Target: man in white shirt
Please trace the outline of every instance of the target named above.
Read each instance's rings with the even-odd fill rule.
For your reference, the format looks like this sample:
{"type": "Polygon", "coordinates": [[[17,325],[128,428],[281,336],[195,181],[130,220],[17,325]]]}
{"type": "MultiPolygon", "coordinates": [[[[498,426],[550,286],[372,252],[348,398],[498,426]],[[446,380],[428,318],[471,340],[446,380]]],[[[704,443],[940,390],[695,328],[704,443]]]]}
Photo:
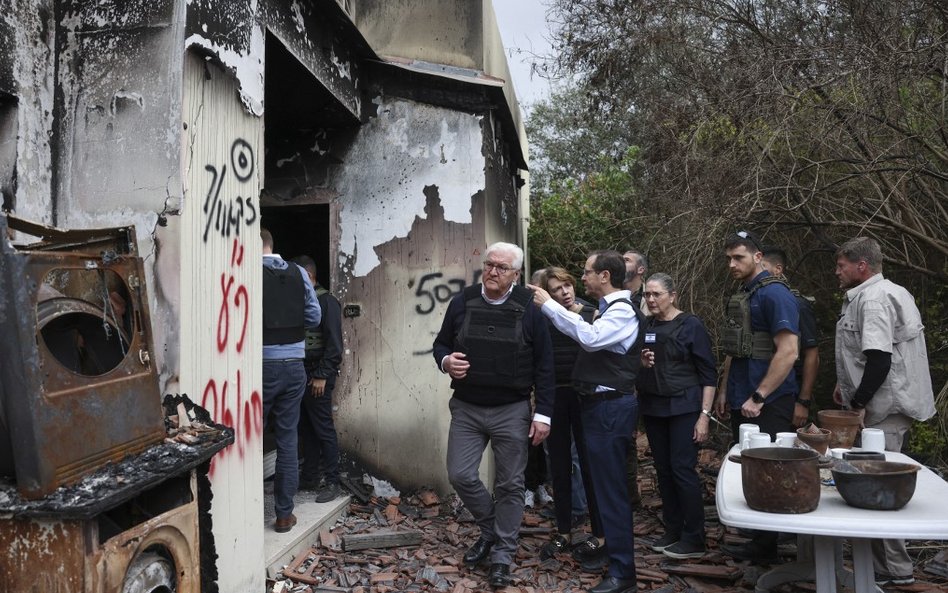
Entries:
{"type": "Polygon", "coordinates": [[[630,292],[621,288],[627,271],[621,254],[615,251],[598,251],[588,256],[582,277],[588,296],[599,300],[599,316],[589,325],[580,315],[566,309],[541,288],[534,286],[534,301],[558,329],[575,340],[581,347],[572,378],[582,405],[581,415],[595,498],[600,512],[609,560],[608,572],[601,582],[590,589],[590,593],[623,593],[637,590],[633,545],[632,516],[626,479],[626,459],[637,421],[638,407],[635,390],[641,344],[639,328],[640,314],[630,301],[630,292]]]}
{"type": "MultiPolygon", "coordinates": [[[[860,412],[865,426],[882,429],[885,434],[886,450],[900,452],[905,435],[914,420],[925,421],[936,413],[923,326],[920,313],[911,294],[904,288],[882,277],[882,250],[874,239],[858,237],[843,244],[836,253],[836,275],[842,289],[846,290],[841,314],[836,326],[836,352],[837,384],[834,394],[835,402],[860,412]]],[[[872,548],[877,585],[909,585],[914,582],[912,563],[903,540],[872,540],[872,548]]]]}

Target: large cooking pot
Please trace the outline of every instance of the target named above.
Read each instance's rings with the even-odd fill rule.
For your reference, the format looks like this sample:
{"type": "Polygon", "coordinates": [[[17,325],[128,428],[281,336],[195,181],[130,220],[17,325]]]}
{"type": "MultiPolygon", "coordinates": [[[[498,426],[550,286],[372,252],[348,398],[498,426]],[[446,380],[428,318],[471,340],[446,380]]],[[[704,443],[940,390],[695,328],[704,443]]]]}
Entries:
{"type": "Polygon", "coordinates": [[[796,514],[811,512],[817,508],[820,495],[820,485],[818,459],[819,455],[816,451],[805,449],[778,447],[744,449],[741,454],[742,478],[743,493],[747,504],[754,510],[773,513],[796,514]]]}

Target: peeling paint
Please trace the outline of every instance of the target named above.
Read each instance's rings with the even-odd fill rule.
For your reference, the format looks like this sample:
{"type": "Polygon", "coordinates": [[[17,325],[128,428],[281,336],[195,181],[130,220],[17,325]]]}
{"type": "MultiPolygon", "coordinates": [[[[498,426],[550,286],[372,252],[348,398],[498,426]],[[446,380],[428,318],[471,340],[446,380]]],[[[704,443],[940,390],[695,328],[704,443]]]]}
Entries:
{"type": "Polygon", "coordinates": [[[350,275],[357,277],[368,275],[380,262],[373,248],[393,238],[407,235],[416,216],[424,216],[424,187],[431,185],[439,186],[446,221],[471,223],[471,196],[484,189],[486,160],[482,153],[481,116],[406,101],[379,99],[379,116],[364,126],[349,154],[351,165],[337,181],[342,204],[340,239],[340,264],[346,256],[356,256],[350,275]],[[365,167],[363,163],[385,163],[378,167],[365,167]]]}
{"type": "MultiPolygon", "coordinates": [[[[249,29],[250,40],[246,52],[241,52],[214,42],[205,35],[194,33],[185,40],[185,48],[200,47],[217,57],[234,75],[238,82],[241,101],[250,113],[258,117],[262,116],[264,111],[264,71],[265,37],[263,27],[256,22],[242,24],[249,29]]],[[[257,15],[257,0],[250,0],[249,14],[257,15]]],[[[189,0],[190,5],[194,0],[189,0]]]]}

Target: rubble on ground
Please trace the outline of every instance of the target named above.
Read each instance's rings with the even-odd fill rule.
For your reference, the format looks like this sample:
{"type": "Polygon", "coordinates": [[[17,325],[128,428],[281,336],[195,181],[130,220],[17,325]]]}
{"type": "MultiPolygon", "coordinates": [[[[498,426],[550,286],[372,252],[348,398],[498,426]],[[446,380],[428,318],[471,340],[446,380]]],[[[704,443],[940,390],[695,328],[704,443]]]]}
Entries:
{"type": "MultiPolygon", "coordinates": [[[[330,529],[321,531],[316,541],[283,569],[282,577],[269,583],[268,591],[283,593],[382,593],[399,592],[472,593],[492,590],[487,581],[488,563],[471,568],[462,563],[463,552],[477,540],[478,529],[455,495],[444,501],[431,489],[422,489],[407,497],[372,496],[364,489],[355,495],[348,514],[330,529]]],[[[647,545],[662,535],[661,505],[646,439],[639,435],[639,483],[643,503],[634,513],[638,591],[656,593],[752,593],[758,576],[767,569],[736,561],[718,551],[720,543],[742,543],[748,539],[718,522],[714,504],[715,480],[723,455],[715,449],[702,449],[698,458],[704,488],[708,553],[698,560],[675,560],[653,551],[647,545]]],[[[541,561],[540,550],[555,532],[551,504],[525,509],[515,564],[511,567],[512,583],[497,593],[583,592],[599,582],[603,573],[585,573],[568,552],[541,561]]],[[[938,554],[941,544],[912,546],[909,553],[918,554],[914,585],[889,587],[888,592],[948,593],[948,576],[938,570],[925,572],[925,563],[937,554],[944,566],[945,552],[938,554]]],[[[772,590],[777,593],[814,593],[815,585],[810,581],[782,585],[772,590]]],[[[792,538],[780,547],[781,556],[790,561],[796,554],[792,538]]],[[[589,537],[588,524],[573,532],[573,543],[589,537]]]]}

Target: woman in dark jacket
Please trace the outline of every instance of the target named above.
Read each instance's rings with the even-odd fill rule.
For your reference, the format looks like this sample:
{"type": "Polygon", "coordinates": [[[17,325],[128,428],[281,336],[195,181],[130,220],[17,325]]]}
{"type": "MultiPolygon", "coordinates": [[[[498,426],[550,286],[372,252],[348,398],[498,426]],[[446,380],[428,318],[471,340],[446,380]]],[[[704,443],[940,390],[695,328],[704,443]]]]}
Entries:
{"type": "Polygon", "coordinates": [[[698,446],[707,436],[717,380],[715,360],[711,348],[711,340],[701,320],[695,315],[683,312],[675,306],[677,295],[673,279],[665,273],[651,275],[645,284],[644,301],[651,316],[644,327],[645,337],[641,356],[642,364],[637,383],[640,410],[654,459],[659,489],[663,504],[664,535],[650,547],[676,559],[701,557],[705,552],[704,518],[702,488],[696,468],[698,446]]]}

